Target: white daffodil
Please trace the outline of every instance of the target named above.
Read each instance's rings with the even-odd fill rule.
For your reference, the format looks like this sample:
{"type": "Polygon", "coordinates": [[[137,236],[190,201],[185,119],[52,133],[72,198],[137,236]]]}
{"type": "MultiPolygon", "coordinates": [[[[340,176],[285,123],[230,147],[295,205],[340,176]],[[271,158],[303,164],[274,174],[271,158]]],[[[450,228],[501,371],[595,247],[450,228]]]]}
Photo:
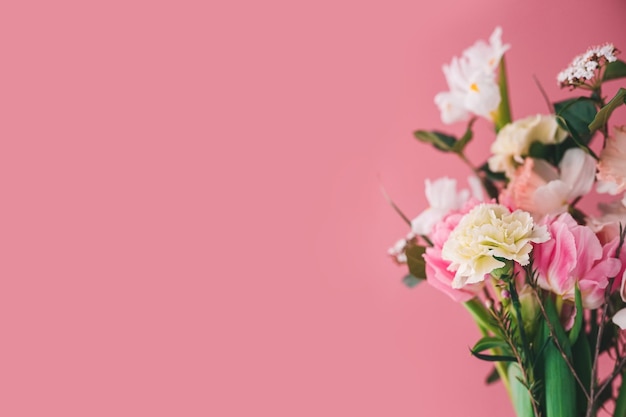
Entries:
{"type": "Polygon", "coordinates": [[[517,210],[512,212],[504,205],[483,203],[475,207],[461,219],[456,228],[452,231],[442,249],[442,259],[450,262],[449,270],[456,273],[452,283],[453,288],[460,288],[467,284],[482,282],[487,274],[506,265],[501,259],[511,260],[523,265],[527,265],[532,247],[531,242],[540,243],[549,240],[550,236],[545,226],[537,226],[528,212],[517,210]]]}
{"type": "Polygon", "coordinates": [[[473,46],[465,50],[464,54],[468,59],[472,67],[483,69],[485,73],[493,73],[498,66],[500,60],[506,51],[510,48],[510,44],[503,44],[501,38],[502,34],[502,30],[500,27],[496,27],[489,40],[489,44],[488,44],[481,40],[477,41],[473,46]]]}
{"type": "Polygon", "coordinates": [[[504,52],[508,49],[510,45],[503,45],[501,41],[501,28],[496,28],[490,38],[489,44],[483,41],[479,41],[469,48],[465,50],[461,58],[454,57],[449,65],[443,65],[443,71],[448,85],[449,91],[439,93],[435,97],[435,101],[441,112],[442,121],[447,124],[467,119],[472,113],[489,119],[494,111],[498,108],[501,98],[495,75],[495,70],[504,52]]]}
{"type": "Polygon", "coordinates": [[[483,199],[482,190],[478,178],[474,177],[468,178],[471,190],[463,189],[457,192],[457,180],[446,177],[442,177],[432,182],[428,179],[425,180],[425,192],[429,207],[411,221],[412,233],[416,235],[428,235],[432,230],[433,226],[437,223],[453,210],[457,210],[461,209],[471,196],[479,200],[483,199]]]}

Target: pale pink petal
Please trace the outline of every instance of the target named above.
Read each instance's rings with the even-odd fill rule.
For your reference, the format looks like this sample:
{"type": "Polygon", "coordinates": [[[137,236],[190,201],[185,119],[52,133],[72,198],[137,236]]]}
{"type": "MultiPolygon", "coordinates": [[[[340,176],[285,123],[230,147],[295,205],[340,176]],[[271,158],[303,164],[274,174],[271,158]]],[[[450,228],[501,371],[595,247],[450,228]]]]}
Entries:
{"type": "Polygon", "coordinates": [[[557,214],[561,213],[567,210],[568,204],[568,195],[571,188],[561,180],[555,180],[537,188],[533,196],[533,201],[535,206],[535,210],[534,212],[540,215],[557,214]]]}
{"type": "Polygon", "coordinates": [[[475,297],[482,288],[482,285],[468,285],[461,289],[453,289],[451,285],[454,278],[454,273],[447,270],[449,263],[441,258],[441,253],[440,249],[428,248],[424,258],[426,262],[426,277],[429,284],[435,288],[443,292],[455,301],[460,302],[465,302],[475,297]]]}
{"type": "Polygon", "coordinates": [[[586,194],[591,190],[595,179],[596,163],[593,157],[579,148],[572,148],[565,152],[562,160],[559,165],[561,173],[561,180],[570,187],[567,197],[568,202],[586,194]]]}
{"type": "Polygon", "coordinates": [[[612,321],[617,325],[623,330],[625,330],[626,328],[626,308],[620,310],[613,316],[612,321]]]}
{"type": "Polygon", "coordinates": [[[574,280],[569,273],[576,267],[576,246],[574,238],[569,229],[566,223],[555,222],[550,225],[550,233],[554,239],[534,246],[534,252],[535,266],[540,273],[538,279],[538,283],[542,288],[553,291],[558,294],[563,294],[569,291],[573,287],[574,280]]]}

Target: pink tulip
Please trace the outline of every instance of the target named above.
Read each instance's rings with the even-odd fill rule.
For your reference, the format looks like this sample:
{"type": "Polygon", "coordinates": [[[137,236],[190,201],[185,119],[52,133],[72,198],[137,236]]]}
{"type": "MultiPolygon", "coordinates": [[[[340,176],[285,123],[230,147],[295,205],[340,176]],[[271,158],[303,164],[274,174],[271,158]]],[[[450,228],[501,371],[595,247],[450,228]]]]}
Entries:
{"type": "Polygon", "coordinates": [[[584,308],[595,309],[601,306],[604,302],[604,293],[609,281],[609,277],[614,277],[619,273],[621,266],[620,260],[614,258],[615,246],[610,244],[603,246],[590,228],[577,224],[570,214],[564,213],[556,217],[549,217],[544,220],[552,237],[549,241],[535,245],[533,250],[534,266],[538,273],[538,283],[541,288],[548,290],[571,302],[575,302],[575,287],[577,283],[580,289],[584,308]]]}

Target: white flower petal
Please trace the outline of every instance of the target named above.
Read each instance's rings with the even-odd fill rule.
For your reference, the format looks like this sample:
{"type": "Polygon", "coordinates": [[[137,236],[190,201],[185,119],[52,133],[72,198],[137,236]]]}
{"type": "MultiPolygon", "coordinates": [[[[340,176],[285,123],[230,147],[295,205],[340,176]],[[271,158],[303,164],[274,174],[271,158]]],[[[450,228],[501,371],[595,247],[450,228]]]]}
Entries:
{"type": "Polygon", "coordinates": [[[590,155],[579,148],[572,148],[566,151],[559,165],[561,173],[561,180],[571,188],[566,199],[569,201],[586,194],[591,190],[595,179],[596,166],[595,159],[590,155]]]}
{"type": "Polygon", "coordinates": [[[613,323],[619,326],[622,330],[626,330],[626,308],[620,310],[614,315],[612,319],[613,323]]]}

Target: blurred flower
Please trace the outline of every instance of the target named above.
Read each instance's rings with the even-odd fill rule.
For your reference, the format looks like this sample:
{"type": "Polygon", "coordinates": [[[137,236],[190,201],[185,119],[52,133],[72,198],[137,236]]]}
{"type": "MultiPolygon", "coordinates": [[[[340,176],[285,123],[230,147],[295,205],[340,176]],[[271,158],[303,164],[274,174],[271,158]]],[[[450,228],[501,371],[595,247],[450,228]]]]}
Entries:
{"type": "MultiPolygon", "coordinates": [[[[415,235],[428,235],[431,231],[434,225],[452,210],[459,210],[468,200],[470,196],[470,190],[464,189],[457,192],[457,180],[446,177],[442,177],[432,182],[428,179],[425,180],[425,192],[429,207],[418,216],[411,221],[412,233],[415,235]]],[[[482,200],[482,191],[480,181],[475,177],[470,177],[468,180],[473,197],[482,200]]]]}
{"type": "Polygon", "coordinates": [[[544,144],[557,144],[562,142],[567,136],[567,132],[558,126],[556,119],[553,115],[535,115],[517,121],[504,126],[499,132],[494,142],[491,147],[491,151],[494,155],[488,160],[490,170],[494,172],[504,172],[508,178],[512,178],[515,174],[516,168],[524,162],[524,157],[528,154],[530,147],[533,142],[540,142],[544,144]]]}
{"type": "Polygon", "coordinates": [[[483,289],[483,283],[469,284],[459,289],[452,288],[452,284],[455,274],[449,270],[450,262],[442,259],[442,247],[448,239],[451,232],[459,223],[463,216],[481,202],[475,199],[471,199],[459,210],[453,210],[439,222],[435,224],[431,236],[433,247],[427,247],[423,257],[426,263],[426,274],[427,282],[432,286],[445,293],[455,301],[460,302],[465,302],[476,296],[483,289]]]}
{"type": "Polygon", "coordinates": [[[613,45],[608,43],[603,45],[589,48],[586,52],[575,57],[568,67],[557,75],[557,81],[561,87],[570,86],[576,86],[584,84],[586,80],[591,80],[595,75],[597,70],[602,67],[605,63],[616,61],[616,54],[619,53],[613,45]]]}
{"type": "Polygon", "coordinates": [[[516,208],[530,212],[536,220],[548,214],[554,215],[566,211],[571,201],[588,193],[594,184],[596,165],[594,158],[580,148],[571,148],[566,151],[559,165],[559,171],[545,160],[526,158],[523,165],[517,169],[516,173],[504,192],[506,201],[510,202],[516,208]]]}
{"type": "Polygon", "coordinates": [[[405,251],[407,244],[408,243],[406,239],[399,239],[392,247],[388,249],[388,254],[398,263],[407,263],[407,257],[405,251]]]}
{"type": "Polygon", "coordinates": [[[626,190],[626,126],[614,127],[614,135],[607,138],[606,147],[600,152],[597,177],[599,181],[596,190],[601,193],[608,193],[614,195],[626,190]]]}
{"type": "Polygon", "coordinates": [[[509,44],[503,44],[501,39],[502,33],[501,27],[496,27],[489,39],[489,44],[481,40],[477,41],[474,45],[464,51],[463,55],[468,59],[471,66],[475,68],[480,68],[486,73],[494,73],[499,64],[500,60],[506,51],[511,48],[509,44]]]}
{"type": "Polygon", "coordinates": [[[624,309],[619,310],[612,318],[613,323],[619,326],[622,330],[626,330],[626,308],[622,308],[624,309]]]}
{"type": "Polygon", "coordinates": [[[620,223],[626,226],[626,207],[623,200],[618,200],[608,203],[600,203],[598,206],[602,214],[600,217],[590,217],[588,220],[587,225],[597,234],[601,241],[605,243],[610,241],[619,236],[620,223]]]}
{"type": "Polygon", "coordinates": [[[454,57],[449,65],[443,65],[443,71],[450,91],[438,93],[435,97],[435,102],[440,109],[442,121],[447,124],[466,120],[472,113],[489,119],[497,109],[501,99],[498,85],[496,81],[495,70],[503,54],[511,46],[502,44],[501,37],[502,30],[498,27],[494,31],[488,44],[483,41],[479,41],[469,48],[465,50],[461,58],[454,57]]]}
{"type": "MultiPolygon", "coordinates": [[[[623,308],[616,313],[612,318],[612,321],[617,325],[624,331],[626,328],[626,308],[623,308]]],[[[624,279],[624,265],[622,265],[622,269],[619,274],[616,278],[616,281],[620,280],[619,291],[620,291],[620,295],[623,301],[626,301],[626,279],[624,279]]],[[[626,251],[622,250],[620,256],[626,251]]],[[[622,264],[624,261],[622,258],[622,264]]],[[[615,288],[615,281],[614,286],[615,288]]]]}
{"type": "Polygon", "coordinates": [[[550,237],[544,226],[535,226],[532,218],[529,213],[519,210],[512,212],[503,205],[483,203],[475,207],[461,219],[458,225],[450,234],[442,249],[442,259],[450,261],[449,270],[456,272],[452,284],[452,288],[460,288],[467,284],[484,281],[485,275],[507,265],[501,259],[511,260],[523,265],[527,265],[532,247],[531,242],[537,243],[547,241],[550,237]]]}
{"type": "Polygon", "coordinates": [[[564,213],[555,218],[546,219],[545,223],[553,239],[535,245],[533,253],[534,267],[537,271],[539,286],[560,296],[565,300],[575,302],[575,287],[577,283],[581,292],[583,308],[596,309],[604,303],[604,293],[609,281],[609,277],[613,277],[619,272],[621,265],[620,259],[614,259],[614,248],[610,245],[603,246],[590,228],[578,224],[569,213],[564,213]]]}

